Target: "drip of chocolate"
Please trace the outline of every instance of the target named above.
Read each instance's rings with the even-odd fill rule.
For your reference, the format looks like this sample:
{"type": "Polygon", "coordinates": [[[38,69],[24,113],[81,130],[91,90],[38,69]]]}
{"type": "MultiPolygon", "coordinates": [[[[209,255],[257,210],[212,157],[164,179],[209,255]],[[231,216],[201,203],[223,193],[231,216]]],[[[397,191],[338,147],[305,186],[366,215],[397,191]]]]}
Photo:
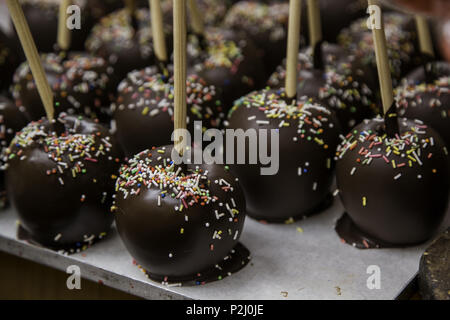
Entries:
{"type": "Polygon", "coordinates": [[[384,117],[385,128],[384,129],[389,138],[395,138],[395,136],[399,134],[399,129],[398,118],[396,102],[394,101],[391,106],[385,114],[384,117]]]}
{"type": "Polygon", "coordinates": [[[324,64],[323,60],[322,47],[323,43],[324,42],[320,41],[319,42],[318,41],[313,49],[313,63],[314,69],[323,70],[324,70],[324,64]]]}

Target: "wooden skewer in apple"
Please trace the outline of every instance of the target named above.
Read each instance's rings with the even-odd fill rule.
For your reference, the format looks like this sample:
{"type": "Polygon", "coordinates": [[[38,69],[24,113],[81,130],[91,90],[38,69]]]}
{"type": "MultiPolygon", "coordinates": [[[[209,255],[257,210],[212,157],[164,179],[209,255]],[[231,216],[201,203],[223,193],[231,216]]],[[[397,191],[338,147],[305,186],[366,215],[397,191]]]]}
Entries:
{"type": "MultiPolygon", "coordinates": [[[[248,214],[258,220],[270,222],[292,222],[302,217],[306,217],[322,210],[330,203],[330,188],[333,177],[333,152],[338,144],[340,131],[336,115],[330,110],[309,97],[298,94],[297,71],[300,32],[301,0],[290,0],[287,60],[287,74],[283,87],[252,92],[237,100],[230,115],[228,128],[248,132],[271,129],[279,134],[279,144],[269,143],[273,146],[277,145],[278,150],[274,152],[279,158],[279,170],[274,173],[260,165],[236,165],[232,167],[243,187],[246,194],[248,214]],[[298,190],[302,190],[302,197],[298,198],[298,190]],[[315,126],[321,130],[316,131],[315,126]]],[[[259,140],[260,148],[268,148],[269,142],[265,140],[259,140]]],[[[247,146],[246,152],[251,155],[252,147],[247,146]]]]}
{"type": "Polygon", "coordinates": [[[347,213],[337,224],[336,231],[344,242],[362,249],[386,247],[401,247],[418,244],[427,240],[437,231],[446,211],[448,199],[449,177],[448,158],[443,140],[430,128],[421,121],[398,118],[393,95],[392,82],[385,35],[382,11],[373,0],[368,0],[369,8],[373,19],[381,21],[379,25],[371,24],[377,63],[384,117],[365,121],[353,129],[337,150],[338,159],[336,172],[338,190],[347,213]]]}
{"type": "MultiPolygon", "coordinates": [[[[116,198],[116,221],[120,235],[129,251],[151,279],[168,284],[181,284],[194,281],[203,282],[214,281],[233,272],[221,263],[225,260],[234,259],[230,253],[236,246],[242,229],[245,217],[243,204],[245,200],[234,178],[220,165],[193,165],[186,161],[180,163],[176,161],[181,155],[189,158],[188,151],[191,146],[186,139],[186,6],[185,0],[174,0],[174,90],[175,102],[174,145],[157,147],[142,152],[134,156],[121,170],[121,174],[117,182],[119,186],[116,198]],[[232,209],[233,219],[219,214],[211,220],[211,212],[218,210],[222,206],[232,209]],[[137,186],[130,181],[137,179],[145,186],[137,194],[134,190],[137,186]],[[225,233],[211,237],[211,229],[218,230],[230,230],[225,233]],[[131,169],[139,163],[139,171],[131,169]]],[[[243,261],[238,261],[240,270],[248,261],[246,255],[243,261]]]]}
{"type": "Polygon", "coordinates": [[[54,122],[54,103],[53,94],[47,79],[35,44],[21,7],[17,0],[8,0],[7,3],[10,14],[20,40],[21,44],[34,77],[36,80],[36,85],[44,107],[47,117],[50,122],[54,122]]]}
{"type": "Polygon", "coordinates": [[[111,178],[119,168],[121,153],[115,140],[107,128],[94,121],[75,115],[60,114],[55,118],[54,98],[42,66],[41,61],[20,4],[18,0],[8,0],[7,5],[37,86],[47,117],[30,123],[18,133],[7,150],[7,159],[6,182],[11,202],[16,209],[23,229],[27,235],[27,239],[53,249],[66,251],[72,253],[86,249],[96,241],[102,238],[110,229],[113,219],[108,212],[112,202],[112,194],[114,190],[114,182],[111,178]]]}

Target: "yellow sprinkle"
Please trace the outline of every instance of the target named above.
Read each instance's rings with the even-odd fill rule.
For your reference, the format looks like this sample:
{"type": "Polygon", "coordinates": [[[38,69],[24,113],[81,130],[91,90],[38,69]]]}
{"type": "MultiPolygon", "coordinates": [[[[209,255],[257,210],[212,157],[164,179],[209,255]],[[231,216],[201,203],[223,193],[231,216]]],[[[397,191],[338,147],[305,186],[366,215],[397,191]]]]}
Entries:
{"type": "Polygon", "coordinates": [[[142,112],[142,115],[144,115],[148,114],[149,108],[147,107],[145,107],[142,112]]]}
{"type": "Polygon", "coordinates": [[[320,139],[316,137],[314,140],[320,145],[323,145],[324,144],[323,140],[320,139]]]}
{"type": "Polygon", "coordinates": [[[395,170],[396,166],[395,160],[392,160],[392,165],[395,170]]]}
{"type": "Polygon", "coordinates": [[[180,233],[180,234],[184,234],[184,228],[181,228],[180,233]]]}
{"type": "Polygon", "coordinates": [[[303,229],[301,227],[297,227],[297,231],[300,233],[303,233],[303,229]]]}
{"type": "Polygon", "coordinates": [[[367,203],[367,198],[365,197],[362,198],[363,207],[366,207],[367,203]]]}
{"type": "Polygon", "coordinates": [[[290,218],[284,222],[286,223],[284,224],[293,224],[295,222],[293,218],[292,217],[290,218]]]}

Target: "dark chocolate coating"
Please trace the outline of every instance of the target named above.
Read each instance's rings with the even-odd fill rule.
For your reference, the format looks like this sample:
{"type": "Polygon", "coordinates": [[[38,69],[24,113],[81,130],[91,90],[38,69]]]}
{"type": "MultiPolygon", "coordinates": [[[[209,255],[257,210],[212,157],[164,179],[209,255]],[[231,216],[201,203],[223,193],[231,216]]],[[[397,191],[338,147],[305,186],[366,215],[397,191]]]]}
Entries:
{"type": "MultiPolygon", "coordinates": [[[[260,171],[261,167],[266,167],[259,164],[249,164],[248,158],[249,146],[246,142],[246,165],[229,164],[234,174],[238,177],[245,193],[247,204],[247,214],[255,219],[273,222],[283,222],[292,218],[302,217],[311,213],[325,201],[330,192],[334,167],[333,158],[335,149],[339,141],[340,128],[336,117],[333,112],[322,106],[306,101],[302,101],[292,105],[287,104],[283,101],[286,97],[283,89],[276,91],[262,91],[252,93],[238,100],[229,117],[229,124],[227,129],[256,129],[258,135],[258,129],[279,130],[279,171],[274,175],[262,175],[260,171]],[[272,118],[268,117],[267,112],[280,113],[279,117],[272,118]]],[[[270,130],[267,135],[269,139],[267,148],[271,153],[270,130]]]]}
{"type": "MultiPolygon", "coordinates": [[[[325,83],[325,79],[322,74],[331,69],[336,69],[350,54],[351,53],[340,46],[327,42],[323,42],[320,49],[322,66],[315,66],[313,60],[314,53],[312,48],[310,47],[300,50],[298,57],[298,62],[297,67],[298,75],[299,89],[304,90],[306,96],[309,94],[313,96],[317,95],[315,89],[325,83]],[[309,78],[315,77],[312,75],[307,75],[315,69],[317,69],[317,81],[322,84],[318,85],[310,85],[306,82],[302,84],[303,79],[302,72],[304,72],[304,77],[309,78]]],[[[282,64],[278,66],[267,82],[267,85],[273,88],[280,88],[285,85],[286,73],[286,60],[284,60],[282,64]]]]}
{"type": "MultiPolygon", "coordinates": [[[[22,8],[26,19],[30,28],[31,33],[39,52],[44,53],[52,52],[56,49],[59,11],[59,0],[21,0],[22,8]]],[[[72,4],[79,6],[81,15],[81,28],[71,30],[71,43],[70,50],[83,51],[85,42],[89,32],[94,24],[94,19],[88,5],[88,1],[84,0],[75,0],[72,4]]],[[[19,42],[18,37],[15,33],[16,41],[19,42]]]]}
{"type": "MultiPolygon", "coordinates": [[[[227,6],[224,0],[196,0],[198,9],[200,12],[205,26],[217,26],[221,24],[227,12],[227,6]]],[[[173,6],[172,4],[173,0],[162,0],[161,5],[165,21],[171,25],[173,25],[173,6]]],[[[190,11],[187,7],[187,27],[190,28],[191,27],[190,16],[190,11]]],[[[148,1],[146,1],[147,5],[148,7],[148,1]]]]}
{"type": "MultiPolygon", "coordinates": [[[[64,60],[60,55],[51,54],[42,54],[41,59],[46,75],[55,97],[55,110],[56,114],[63,112],[71,114],[82,114],[93,119],[97,118],[102,122],[108,123],[110,119],[110,105],[114,98],[114,94],[118,82],[113,70],[104,59],[84,53],[70,53],[68,59],[64,60]]],[[[37,120],[45,115],[44,109],[35,83],[29,66],[26,61],[17,70],[14,76],[14,83],[12,88],[12,92],[16,105],[24,106],[27,112],[32,120],[37,120]]]]}
{"type": "Polygon", "coordinates": [[[13,102],[4,96],[0,96],[0,149],[8,148],[11,141],[14,137],[17,131],[18,131],[27,125],[28,121],[27,117],[22,108],[17,107],[13,102]]]}
{"type": "Polygon", "coordinates": [[[246,36],[250,38],[259,49],[258,55],[264,59],[264,64],[269,74],[279,65],[286,54],[287,32],[287,28],[289,12],[289,3],[276,3],[268,5],[263,3],[248,1],[240,1],[230,8],[224,20],[224,28],[245,32],[246,36]]]}
{"type": "MultiPolygon", "coordinates": [[[[341,125],[343,132],[347,132],[357,124],[367,118],[371,118],[377,114],[376,103],[376,96],[371,88],[375,87],[371,74],[371,70],[361,63],[346,50],[335,44],[321,43],[322,66],[318,68],[314,65],[313,56],[313,52],[311,48],[300,51],[298,59],[298,77],[297,96],[300,98],[304,96],[315,98],[322,104],[335,112],[341,125]]],[[[271,87],[278,88],[284,85],[286,76],[285,65],[278,67],[276,72],[272,75],[268,82],[271,87]]]]}
{"type": "Polygon", "coordinates": [[[4,153],[7,147],[8,148],[11,141],[14,137],[16,132],[20,130],[27,125],[28,121],[23,111],[19,108],[14,105],[12,101],[7,98],[3,96],[0,96],[0,168],[0,209],[6,205],[6,194],[4,178],[4,167],[7,159],[4,157],[4,153]]]}
{"type": "MultiPolygon", "coordinates": [[[[173,130],[173,120],[174,104],[173,95],[174,91],[173,82],[173,75],[167,77],[159,73],[157,67],[150,67],[139,71],[132,72],[119,84],[117,101],[112,107],[113,114],[116,130],[116,136],[128,157],[155,146],[170,144],[173,130]]],[[[210,86],[202,79],[195,75],[190,75],[187,79],[187,122],[189,130],[193,133],[194,121],[202,121],[203,128],[216,128],[220,126],[224,116],[222,108],[221,97],[214,86],[210,86]]]]}
{"type": "Polygon", "coordinates": [[[319,89],[318,99],[321,103],[335,112],[338,118],[344,133],[348,132],[356,125],[365,119],[373,117],[379,110],[376,103],[376,97],[368,85],[355,79],[351,76],[347,76],[334,72],[328,72],[326,76],[326,82],[324,86],[319,89]]]}
{"type": "Polygon", "coordinates": [[[446,144],[450,146],[450,76],[443,77],[431,84],[407,85],[397,88],[396,93],[397,108],[399,116],[411,119],[420,119],[437,131],[441,136],[446,144]]]}
{"type": "Polygon", "coordinates": [[[34,241],[51,248],[81,248],[92,243],[94,239],[101,238],[109,229],[114,218],[110,211],[115,179],[118,169],[121,155],[114,140],[106,128],[95,122],[79,117],[61,115],[58,121],[59,126],[63,125],[64,133],[56,134],[47,120],[31,123],[16,135],[7,153],[6,184],[11,203],[17,211],[22,227],[30,234],[34,241]]]}
{"type": "Polygon", "coordinates": [[[145,270],[156,278],[166,276],[172,281],[185,281],[194,278],[196,274],[213,267],[227,255],[236,245],[241,234],[245,219],[245,199],[236,179],[220,165],[199,165],[198,168],[204,172],[200,174],[196,172],[196,165],[173,165],[173,170],[169,169],[171,158],[172,146],[167,146],[145,151],[137,155],[121,168],[120,176],[116,183],[115,217],[118,230],[121,237],[130,253],[145,270]],[[181,200],[177,197],[182,184],[188,191],[194,184],[199,179],[198,190],[188,194],[181,200]],[[164,170],[161,175],[154,173],[157,166],[164,170]],[[132,170],[137,163],[139,170],[133,174],[132,170]],[[177,181],[175,182],[173,175],[179,170],[177,181]],[[143,180],[133,180],[139,177],[143,180]],[[170,181],[166,186],[164,181],[170,181]],[[158,182],[162,183],[161,190],[158,182]],[[177,195],[173,189],[177,188],[177,195]],[[153,184],[156,180],[157,186],[153,184]]]}
{"type": "MultiPolygon", "coordinates": [[[[410,16],[395,12],[387,12],[383,14],[387,42],[388,56],[391,63],[391,69],[394,85],[398,83],[402,77],[414,68],[420,65],[421,61],[418,47],[416,29],[414,18],[410,16]]],[[[338,43],[350,51],[359,60],[361,64],[365,64],[373,69],[372,74],[377,77],[376,60],[373,44],[373,38],[372,31],[367,28],[367,18],[362,18],[353,22],[349,27],[342,30],[338,37],[338,43]]]]}
{"type": "MultiPolygon", "coordinates": [[[[339,32],[344,28],[349,26],[355,19],[366,17],[367,1],[363,0],[318,0],[320,11],[322,24],[322,34],[323,40],[336,43],[339,32]]],[[[307,1],[303,1],[302,16],[302,34],[308,39],[309,37],[307,11],[307,1]]]]}
{"type": "Polygon", "coordinates": [[[442,77],[450,77],[450,63],[442,61],[437,61],[430,63],[426,64],[426,66],[422,66],[418,67],[412,71],[405,77],[404,82],[413,85],[417,85],[428,81],[429,80],[435,81],[442,77]],[[425,68],[429,68],[428,74],[431,79],[427,79],[427,73],[425,72],[425,68]]]}
{"type": "Polygon", "coordinates": [[[9,37],[0,30],[0,94],[7,90],[12,81],[13,76],[14,72],[17,67],[19,63],[19,57],[17,52],[16,47],[9,37]]]}
{"type": "MultiPolygon", "coordinates": [[[[225,16],[227,9],[227,4],[222,0],[196,0],[199,9],[201,13],[205,25],[212,26],[220,24],[225,16]]],[[[117,10],[124,8],[124,0],[89,0],[89,8],[92,12],[93,16],[98,19],[117,10]]],[[[172,0],[161,0],[161,6],[164,22],[173,25],[173,11],[172,0]]],[[[149,0],[136,0],[138,8],[149,8],[149,0]]],[[[189,9],[187,15],[189,19],[189,9]]],[[[190,25],[189,20],[188,21],[188,28],[190,25]]]]}
{"type": "MultiPolygon", "coordinates": [[[[130,72],[137,69],[141,69],[155,64],[155,58],[152,40],[152,35],[149,9],[137,9],[135,15],[138,29],[134,30],[131,17],[125,9],[116,11],[103,18],[100,23],[94,26],[86,42],[86,48],[88,52],[102,57],[110,63],[113,67],[117,76],[122,80],[130,72]]],[[[171,27],[167,25],[165,30],[168,40],[171,33],[171,27]]],[[[167,41],[169,52],[171,47],[171,41],[167,41]]]]}
{"type": "Polygon", "coordinates": [[[213,85],[220,90],[225,111],[231,109],[235,100],[252,91],[264,86],[265,72],[265,68],[262,60],[257,54],[257,50],[252,41],[244,36],[242,32],[239,33],[234,31],[214,28],[208,28],[205,33],[207,44],[206,50],[202,50],[197,37],[192,35],[188,44],[189,60],[191,60],[191,66],[187,73],[196,74],[205,80],[208,84],[213,85]]]}
{"type": "MultiPolygon", "coordinates": [[[[344,206],[349,216],[359,230],[374,242],[384,246],[384,242],[392,246],[401,246],[414,245],[428,240],[437,230],[444,217],[448,203],[449,178],[448,157],[443,141],[435,131],[416,120],[399,119],[399,137],[391,139],[386,136],[384,129],[384,119],[378,118],[365,121],[358,126],[346,138],[337,150],[337,186],[344,206]]],[[[353,235],[339,234],[344,241],[353,235]]]]}

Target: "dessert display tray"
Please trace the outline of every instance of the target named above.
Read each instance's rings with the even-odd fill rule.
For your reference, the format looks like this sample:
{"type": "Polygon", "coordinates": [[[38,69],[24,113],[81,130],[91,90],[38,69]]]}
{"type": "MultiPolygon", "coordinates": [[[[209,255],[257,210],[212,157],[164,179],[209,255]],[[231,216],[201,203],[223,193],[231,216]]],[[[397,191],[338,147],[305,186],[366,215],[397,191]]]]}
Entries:
{"type": "MultiPolygon", "coordinates": [[[[342,215],[343,207],[337,198],[333,206],[319,215],[292,224],[270,225],[261,224],[251,219],[247,219],[241,242],[251,251],[252,260],[245,268],[229,277],[203,286],[183,287],[167,287],[148,279],[133,262],[132,258],[125,248],[114,228],[107,237],[84,252],[67,256],[28,243],[17,239],[17,215],[11,208],[0,212],[0,250],[65,272],[68,266],[77,265],[81,270],[82,277],[146,299],[326,299],[396,299],[415,277],[418,271],[420,258],[427,245],[401,249],[359,250],[341,242],[334,230],[335,221],[342,215]],[[367,285],[368,278],[373,274],[368,273],[368,266],[378,266],[380,271],[380,289],[369,289],[367,285]]],[[[446,226],[450,225],[447,218],[446,226]]]]}

